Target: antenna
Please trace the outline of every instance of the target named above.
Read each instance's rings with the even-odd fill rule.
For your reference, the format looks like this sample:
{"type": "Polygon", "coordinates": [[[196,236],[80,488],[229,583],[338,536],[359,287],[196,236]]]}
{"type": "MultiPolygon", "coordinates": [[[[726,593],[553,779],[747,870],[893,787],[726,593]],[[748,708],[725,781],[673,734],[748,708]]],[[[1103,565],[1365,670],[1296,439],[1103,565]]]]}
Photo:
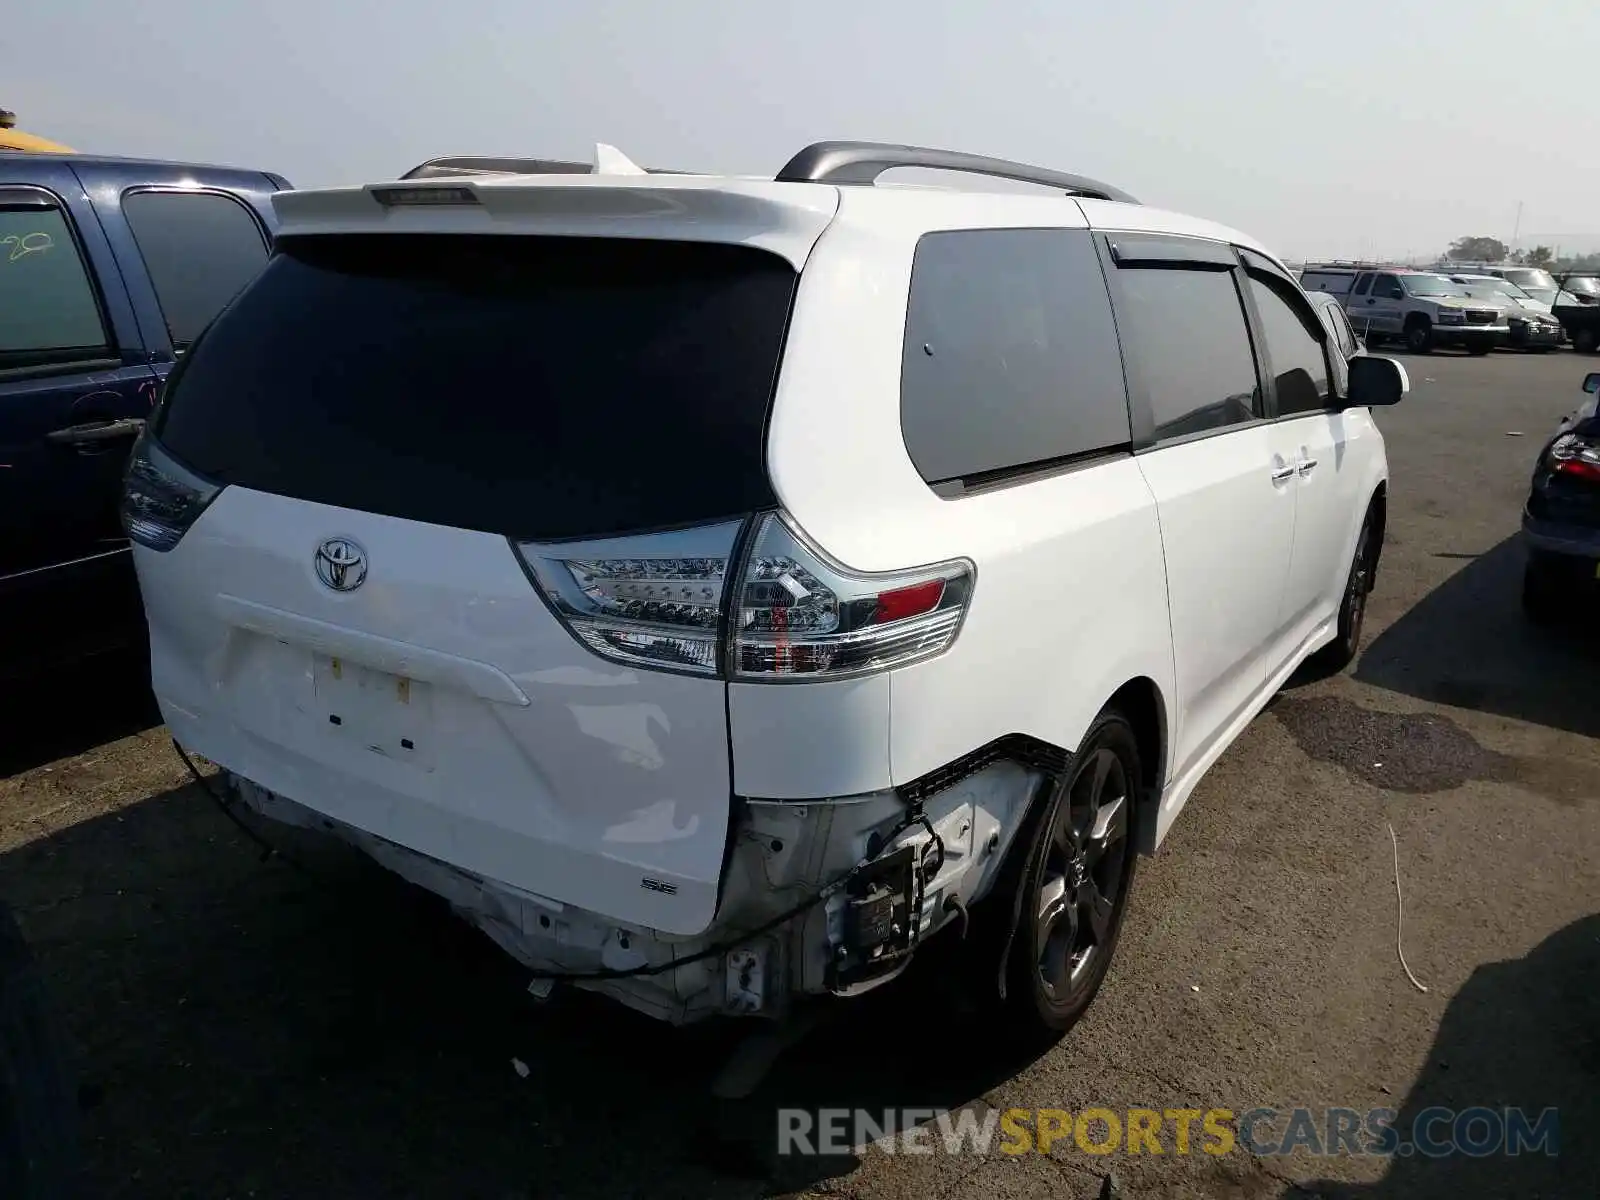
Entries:
{"type": "Polygon", "coordinates": [[[593,173],[608,175],[629,175],[642,176],[649,173],[635,163],[614,146],[597,142],[595,148],[593,173]]]}

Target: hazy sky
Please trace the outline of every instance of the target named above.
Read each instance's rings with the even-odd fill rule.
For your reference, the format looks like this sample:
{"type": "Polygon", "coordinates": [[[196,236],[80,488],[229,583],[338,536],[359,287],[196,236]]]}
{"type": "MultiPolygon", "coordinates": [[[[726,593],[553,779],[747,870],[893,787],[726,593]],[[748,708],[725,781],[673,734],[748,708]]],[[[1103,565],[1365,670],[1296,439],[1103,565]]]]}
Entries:
{"type": "Polygon", "coordinates": [[[658,0],[390,0],[373,6],[338,0],[146,0],[120,7],[98,0],[13,0],[0,27],[0,105],[18,111],[20,127],[88,151],[218,161],[278,170],[300,187],[391,178],[430,156],[455,153],[589,158],[594,141],[612,142],[643,164],[768,174],[810,140],[852,138],[920,143],[1013,157],[1105,179],[1150,203],[1213,218],[1253,232],[1286,256],[1430,253],[1465,233],[1511,238],[1521,201],[1521,241],[1600,249],[1600,7],[1592,0],[1122,0],[974,0],[961,4],[924,0],[658,0]]]}

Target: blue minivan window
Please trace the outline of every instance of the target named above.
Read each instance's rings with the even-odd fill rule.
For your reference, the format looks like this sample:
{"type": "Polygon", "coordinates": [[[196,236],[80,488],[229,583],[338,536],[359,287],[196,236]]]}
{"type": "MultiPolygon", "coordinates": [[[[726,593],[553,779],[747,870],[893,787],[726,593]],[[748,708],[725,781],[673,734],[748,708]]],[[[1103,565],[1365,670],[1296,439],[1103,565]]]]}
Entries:
{"type": "Polygon", "coordinates": [[[209,192],[139,191],[124,196],[123,209],[149,273],[175,349],[185,349],[213,318],[260,272],[268,257],[268,248],[256,220],[244,205],[229,196],[209,192]]]}
{"type": "Polygon", "coordinates": [[[95,293],[63,214],[59,209],[29,206],[0,209],[0,370],[103,357],[110,352],[95,293]]]}

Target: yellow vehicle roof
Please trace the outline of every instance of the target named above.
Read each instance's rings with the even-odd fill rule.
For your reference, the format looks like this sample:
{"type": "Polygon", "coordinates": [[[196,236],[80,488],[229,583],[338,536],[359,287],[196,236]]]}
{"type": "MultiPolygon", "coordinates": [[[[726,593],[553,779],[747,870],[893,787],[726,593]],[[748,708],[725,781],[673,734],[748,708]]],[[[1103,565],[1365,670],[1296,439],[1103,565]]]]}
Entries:
{"type": "Polygon", "coordinates": [[[0,128],[0,150],[17,150],[44,153],[75,153],[71,148],[13,128],[0,128]]]}

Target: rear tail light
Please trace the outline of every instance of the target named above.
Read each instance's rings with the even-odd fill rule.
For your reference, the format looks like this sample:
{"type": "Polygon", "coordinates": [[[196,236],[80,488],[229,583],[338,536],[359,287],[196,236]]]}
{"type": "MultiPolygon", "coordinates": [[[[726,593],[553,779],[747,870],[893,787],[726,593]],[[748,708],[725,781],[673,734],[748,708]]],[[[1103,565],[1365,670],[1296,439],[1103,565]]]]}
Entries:
{"type": "Polygon", "coordinates": [[[575,636],[597,654],[617,662],[760,682],[831,679],[904,665],[940,653],[954,641],[972,591],[972,564],[960,561],[885,575],[854,573],[825,557],[779,514],[760,516],[744,553],[734,562],[740,524],[577,544],[517,544],[515,548],[537,586],[575,636]]]}
{"type": "Polygon", "coordinates": [[[952,643],[966,610],[973,578],[972,565],[960,561],[889,575],[860,575],[828,560],[778,514],[762,517],[740,579],[732,625],[732,664],[735,677],[770,681],[830,678],[899,666],[940,653],[952,643]]]}
{"type": "Polygon", "coordinates": [[[652,535],[558,544],[519,543],[514,548],[541,592],[576,637],[597,654],[613,661],[711,675],[719,673],[722,609],[728,568],[742,523],[732,522],[716,526],[652,535]]]}
{"type": "Polygon", "coordinates": [[[150,549],[163,552],[172,550],[220,490],[219,486],[197,475],[174,460],[146,434],[135,444],[126,474],[120,513],[123,529],[131,540],[150,549]]]}
{"type": "Polygon", "coordinates": [[[1600,442],[1574,433],[1568,433],[1556,439],[1546,454],[1547,465],[1556,474],[1589,482],[1600,483],[1600,442]]]}

